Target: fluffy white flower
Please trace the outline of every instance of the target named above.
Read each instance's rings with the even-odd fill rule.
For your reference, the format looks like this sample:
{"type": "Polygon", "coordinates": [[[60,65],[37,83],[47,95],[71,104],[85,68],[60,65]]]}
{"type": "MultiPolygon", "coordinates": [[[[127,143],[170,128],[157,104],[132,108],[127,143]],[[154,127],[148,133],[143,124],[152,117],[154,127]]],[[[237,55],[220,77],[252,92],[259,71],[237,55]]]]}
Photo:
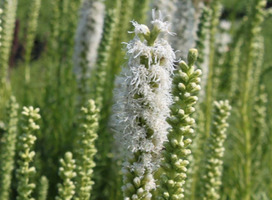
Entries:
{"type": "Polygon", "coordinates": [[[150,32],[149,28],[145,25],[143,24],[139,24],[135,21],[131,21],[131,22],[135,28],[134,31],[128,32],[131,33],[135,33],[136,35],[140,34],[144,34],[145,35],[149,33],[150,32]]]}
{"type": "MultiPolygon", "coordinates": [[[[128,60],[127,66],[123,68],[121,74],[116,81],[115,100],[115,104],[113,108],[114,114],[112,118],[114,127],[116,140],[122,148],[126,161],[123,166],[123,172],[136,174],[139,180],[143,181],[145,190],[149,191],[155,188],[155,182],[153,176],[154,172],[158,167],[161,157],[160,153],[166,140],[169,126],[166,120],[170,113],[169,107],[172,103],[171,89],[172,81],[171,75],[172,75],[174,68],[175,54],[172,48],[165,39],[157,39],[150,47],[147,40],[141,41],[138,35],[140,33],[145,34],[145,27],[133,21],[135,38],[126,44],[126,48],[128,60]]],[[[170,33],[168,29],[168,23],[162,22],[161,13],[158,20],[154,18],[152,22],[156,31],[159,26],[159,31],[170,33]]],[[[126,176],[124,182],[128,181],[126,176]]]]}

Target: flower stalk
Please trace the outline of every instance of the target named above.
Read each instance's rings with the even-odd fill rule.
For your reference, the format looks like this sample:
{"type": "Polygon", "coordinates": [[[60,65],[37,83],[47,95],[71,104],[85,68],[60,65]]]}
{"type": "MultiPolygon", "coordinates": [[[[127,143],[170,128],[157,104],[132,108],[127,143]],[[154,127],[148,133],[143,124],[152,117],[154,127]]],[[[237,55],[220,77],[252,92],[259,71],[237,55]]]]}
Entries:
{"type": "Polygon", "coordinates": [[[16,145],[18,131],[17,130],[18,114],[18,110],[19,106],[16,101],[15,97],[12,96],[8,105],[7,110],[7,118],[6,127],[7,125],[6,131],[2,137],[1,136],[0,147],[0,199],[4,200],[8,200],[9,198],[9,194],[12,176],[12,172],[14,168],[14,160],[16,145]]]}
{"type": "Polygon", "coordinates": [[[151,30],[145,25],[133,21],[135,38],[126,44],[127,55],[129,58],[127,67],[124,67],[121,74],[118,78],[116,83],[115,98],[116,103],[114,107],[113,123],[116,133],[116,139],[120,144],[125,155],[125,160],[123,164],[123,186],[122,188],[125,200],[136,199],[145,199],[147,200],[152,198],[152,192],[156,187],[154,176],[154,172],[158,169],[161,158],[161,151],[163,147],[163,143],[167,138],[167,129],[169,126],[166,120],[170,113],[169,107],[172,103],[172,99],[170,94],[172,81],[171,77],[174,67],[175,54],[169,44],[163,39],[157,38],[162,32],[170,33],[168,29],[169,25],[167,22],[163,22],[161,14],[158,19],[155,16],[155,11],[153,11],[153,29],[151,30]]]}
{"type": "Polygon", "coordinates": [[[2,29],[0,41],[1,45],[0,50],[0,72],[1,76],[0,81],[0,88],[5,88],[7,81],[8,70],[9,62],[9,58],[13,36],[14,29],[15,25],[16,13],[18,0],[4,0],[2,1],[1,2],[1,8],[3,9],[3,13],[1,14],[2,24],[2,29]]]}
{"type": "Polygon", "coordinates": [[[48,180],[45,176],[42,176],[40,180],[40,182],[38,194],[38,200],[45,200],[47,199],[48,189],[49,185],[48,180]]]}
{"type": "Polygon", "coordinates": [[[78,149],[77,153],[78,155],[76,161],[76,169],[77,173],[76,186],[76,195],[75,200],[88,200],[91,195],[92,186],[94,183],[92,180],[93,169],[95,165],[94,159],[94,155],[95,155],[97,151],[95,147],[95,140],[98,138],[96,133],[98,126],[98,116],[99,110],[97,109],[93,100],[89,100],[86,107],[81,108],[82,113],[81,128],[80,132],[78,149]]]}
{"type": "Polygon", "coordinates": [[[203,184],[204,194],[203,200],[216,200],[220,199],[220,187],[222,183],[221,179],[223,168],[223,158],[225,149],[223,145],[226,138],[226,132],[228,125],[227,120],[230,114],[231,107],[228,101],[215,101],[214,104],[215,107],[213,124],[212,128],[212,132],[207,141],[207,148],[204,180],[203,184]]]}
{"type": "Polygon", "coordinates": [[[82,5],[80,12],[80,16],[79,23],[77,29],[75,41],[75,47],[73,59],[74,61],[74,69],[76,76],[78,84],[79,100],[79,107],[83,106],[88,99],[87,95],[90,91],[90,84],[89,80],[91,76],[91,73],[95,66],[97,58],[97,53],[102,35],[104,19],[104,12],[105,8],[104,3],[100,0],[85,0],[82,5]]]}
{"type": "Polygon", "coordinates": [[[200,89],[200,80],[201,70],[195,68],[194,64],[195,64],[197,57],[197,49],[190,49],[188,55],[188,65],[183,61],[181,61],[173,79],[173,88],[172,92],[174,96],[174,102],[171,108],[171,113],[168,122],[171,127],[167,138],[169,139],[164,143],[165,149],[163,152],[163,159],[161,163],[162,171],[160,177],[160,185],[159,189],[160,193],[157,198],[159,200],[169,200],[171,199],[176,200],[184,198],[184,186],[187,175],[187,167],[189,163],[188,156],[192,153],[189,147],[192,142],[194,131],[193,127],[195,124],[195,120],[191,117],[195,110],[194,106],[198,99],[196,95],[200,89]]]}
{"type": "Polygon", "coordinates": [[[16,173],[16,177],[18,182],[17,189],[18,194],[16,200],[32,200],[31,195],[36,185],[35,183],[31,182],[31,178],[36,172],[36,168],[30,164],[33,160],[36,152],[32,150],[35,142],[37,138],[34,134],[40,128],[37,122],[40,118],[39,112],[39,108],[34,109],[31,105],[30,107],[23,107],[22,118],[22,131],[19,135],[18,140],[18,145],[19,157],[17,162],[18,166],[16,173]]]}
{"type": "Polygon", "coordinates": [[[71,152],[66,152],[63,159],[62,157],[60,160],[60,164],[61,166],[59,169],[59,175],[61,178],[63,182],[62,184],[58,184],[58,196],[54,199],[59,200],[71,200],[75,193],[75,185],[73,181],[72,180],[76,175],[75,171],[74,171],[76,167],[75,162],[75,161],[71,152]]]}

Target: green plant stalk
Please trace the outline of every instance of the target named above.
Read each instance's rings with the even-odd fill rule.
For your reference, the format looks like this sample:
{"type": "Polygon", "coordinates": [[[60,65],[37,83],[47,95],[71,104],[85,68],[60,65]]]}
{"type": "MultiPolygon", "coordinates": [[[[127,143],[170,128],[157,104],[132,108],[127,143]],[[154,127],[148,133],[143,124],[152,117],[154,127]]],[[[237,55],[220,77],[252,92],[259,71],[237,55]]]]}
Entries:
{"type": "Polygon", "coordinates": [[[179,64],[179,68],[176,72],[173,81],[173,93],[175,101],[171,108],[171,116],[168,121],[172,128],[168,135],[168,141],[164,144],[165,148],[163,155],[164,158],[161,165],[162,169],[161,169],[159,193],[156,199],[163,199],[167,200],[174,199],[183,199],[184,186],[187,175],[187,165],[189,164],[188,157],[191,152],[189,148],[195,131],[191,128],[195,125],[195,120],[191,116],[195,110],[194,105],[198,99],[196,95],[200,88],[200,78],[201,72],[199,69],[195,70],[194,64],[197,58],[197,49],[190,49],[188,56],[188,66],[183,60],[179,64]]]}
{"type": "Polygon", "coordinates": [[[212,109],[213,93],[213,76],[214,72],[215,46],[215,36],[217,31],[217,27],[219,22],[219,20],[221,13],[221,5],[219,0],[213,0],[211,4],[211,18],[210,27],[209,48],[209,69],[208,73],[205,99],[204,103],[205,107],[205,115],[206,119],[205,128],[205,132],[206,138],[210,135],[212,109]]]}
{"type": "Polygon", "coordinates": [[[236,93],[239,87],[238,85],[238,81],[239,63],[239,59],[241,55],[240,48],[241,50],[242,43],[242,39],[238,40],[234,48],[233,53],[231,59],[231,73],[230,82],[231,82],[229,91],[228,96],[231,101],[235,96],[235,92],[236,93]]]}
{"type": "Polygon", "coordinates": [[[89,100],[86,107],[81,108],[82,114],[81,128],[79,138],[79,145],[77,153],[78,155],[76,161],[77,180],[76,181],[76,195],[75,200],[89,200],[91,195],[93,182],[92,180],[93,172],[93,168],[95,165],[93,158],[97,151],[95,147],[95,141],[97,138],[97,133],[96,133],[98,126],[98,116],[99,110],[96,108],[94,100],[89,100]]]}
{"type": "Polygon", "coordinates": [[[216,200],[220,199],[220,187],[222,183],[221,179],[223,168],[223,158],[225,149],[224,148],[224,142],[226,138],[226,132],[228,125],[227,120],[230,114],[231,107],[228,101],[214,101],[215,108],[214,117],[211,135],[209,137],[206,144],[207,148],[205,166],[204,180],[202,186],[204,195],[203,196],[203,200],[216,200]]]}
{"type": "Polygon", "coordinates": [[[94,186],[94,191],[104,191],[99,193],[98,192],[94,192],[93,196],[96,196],[93,198],[108,198],[109,190],[112,190],[111,181],[114,181],[112,177],[115,172],[113,171],[110,172],[108,166],[113,166],[111,155],[112,144],[113,138],[109,131],[107,126],[110,114],[112,94],[112,90],[114,85],[113,81],[112,66],[110,61],[111,57],[111,53],[114,47],[113,39],[116,33],[116,27],[118,19],[118,7],[121,2],[117,0],[115,5],[113,9],[109,9],[106,11],[103,28],[103,33],[98,50],[97,61],[91,77],[92,88],[91,95],[95,101],[97,108],[102,111],[99,114],[99,127],[97,132],[99,136],[96,142],[96,145],[98,152],[96,156],[96,162],[97,164],[95,168],[94,179],[96,183],[94,186]],[[108,178],[101,179],[101,175],[108,178]]]}
{"type": "Polygon", "coordinates": [[[202,10],[201,16],[199,20],[200,20],[198,27],[197,35],[198,39],[196,42],[196,45],[198,49],[199,53],[198,59],[197,62],[200,66],[204,63],[205,55],[205,42],[209,37],[209,29],[210,25],[211,11],[209,7],[205,6],[202,10]]]}
{"type": "Polygon", "coordinates": [[[34,182],[33,184],[30,179],[36,172],[35,166],[31,166],[31,162],[32,162],[36,152],[32,150],[34,144],[37,138],[34,134],[37,129],[41,128],[36,123],[37,120],[40,119],[39,110],[38,108],[34,109],[35,108],[31,107],[23,107],[22,118],[22,127],[21,125],[22,130],[19,135],[18,140],[18,145],[19,157],[17,162],[19,166],[16,171],[17,185],[17,200],[34,200],[31,198],[31,194],[36,186],[34,182]]]}
{"type": "Polygon", "coordinates": [[[251,138],[254,151],[253,152],[252,159],[253,167],[252,165],[253,171],[253,181],[258,178],[261,177],[261,171],[258,169],[265,169],[263,168],[266,164],[261,160],[266,154],[269,151],[267,147],[269,144],[267,140],[269,134],[269,130],[267,120],[267,109],[268,97],[265,86],[266,85],[260,84],[254,101],[253,110],[253,131],[254,133],[251,138]]]}
{"type": "Polygon", "coordinates": [[[253,84],[252,82],[253,87],[252,92],[252,96],[257,96],[257,94],[259,89],[261,78],[260,80],[261,72],[263,67],[264,55],[264,40],[263,36],[259,35],[260,36],[256,36],[256,37],[254,40],[254,45],[256,50],[254,52],[254,66],[255,66],[253,70],[254,75],[253,78],[253,84]]]}
{"type": "MultiPolygon", "coordinates": [[[[116,14],[115,10],[108,10],[106,13],[104,25],[102,38],[98,49],[98,56],[96,64],[95,72],[96,78],[95,76],[94,86],[95,84],[94,98],[99,109],[101,109],[105,102],[105,95],[106,97],[107,93],[105,90],[108,76],[110,75],[109,61],[111,48],[113,40],[113,38],[116,22],[116,14]]],[[[109,100],[108,98],[106,101],[109,100]]]]}
{"type": "Polygon", "coordinates": [[[28,22],[26,38],[25,55],[25,80],[27,84],[30,80],[30,66],[29,66],[31,58],[31,54],[33,46],[36,33],[37,26],[38,22],[39,12],[40,12],[41,0],[32,0],[31,3],[32,4],[28,7],[30,8],[28,12],[28,22]]]}
{"type": "Polygon", "coordinates": [[[198,103],[195,107],[196,107],[197,119],[198,119],[197,123],[196,132],[198,134],[194,139],[194,141],[191,147],[192,154],[191,155],[188,159],[190,163],[187,174],[188,174],[187,180],[185,184],[185,193],[184,191],[185,199],[188,200],[195,199],[199,177],[200,170],[202,165],[200,164],[202,160],[203,154],[202,149],[204,148],[200,148],[198,147],[203,147],[205,143],[205,135],[200,133],[204,133],[204,131],[205,123],[203,110],[200,110],[199,105],[198,103]]]}
{"type": "Polygon", "coordinates": [[[63,182],[62,184],[58,184],[58,196],[54,199],[59,200],[71,200],[75,193],[75,185],[72,179],[76,176],[76,173],[74,171],[76,167],[75,162],[75,161],[71,152],[66,152],[64,156],[64,158],[60,159],[60,165],[61,165],[59,169],[59,175],[61,178],[63,182]]]}
{"type": "Polygon", "coordinates": [[[8,82],[7,79],[9,62],[9,58],[13,36],[14,29],[15,25],[16,14],[17,6],[17,0],[2,0],[0,3],[1,8],[3,9],[2,18],[2,32],[0,42],[1,42],[0,53],[0,75],[1,73],[0,82],[0,88],[5,88],[8,82]]]}
{"type": "Polygon", "coordinates": [[[251,138],[251,127],[249,122],[250,118],[251,104],[251,96],[250,94],[252,90],[252,76],[254,64],[254,53],[256,49],[254,45],[255,39],[259,35],[261,30],[260,26],[263,21],[263,9],[266,4],[266,0],[253,0],[252,3],[250,13],[249,12],[247,43],[246,49],[248,50],[248,56],[245,62],[245,67],[246,71],[242,87],[243,91],[241,95],[242,100],[241,101],[242,106],[241,107],[241,115],[242,113],[241,120],[242,118],[241,124],[242,130],[245,135],[245,181],[244,179],[245,189],[243,199],[246,200],[250,200],[251,196],[251,192],[252,182],[251,183],[252,166],[251,161],[252,163],[251,155],[252,151],[251,138]]]}
{"type": "Polygon", "coordinates": [[[47,199],[48,187],[49,187],[48,180],[45,176],[42,176],[40,180],[40,182],[38,194],[38,200],[45,200],[47,199]]]}
{"type": "MultiPolygon", "coordinates": [[[[199,57],[197,61],[197,64],[202,71],[203,75],[203,78],[201,83],[202,89],[205,91],[200,91],[200,98],[203,94],[204,98],[207,94],[205,94],[207,77],[207,69],[204,69],[206,63],[209,55],[206,51],[207,46],[206,48],[207,42],[209,46],[211,16],[212,12],[210,8],[207,6],[205,6],[202,11],[201,17],[200,18],[200,22],[198,26],[198,33],[197,31],[198,39],[196,45],[199,50],[199,57]]],[[[205,132],[206,124],[206,120],[204,120],[199,116],[203,116],[206,111],[205,108],[198,117],[199,124],[200,123],[202,123],[202,127],[198,126],[198,132],[199,132],[203,133],[201,135],[199,134],[196,139],[197,145],[193,146],[193,148],[197,151],[195,152],[194,153],[194,160],[192,164],[193,170],[192,176],[190,181],[186,187],[187,188],[186,197],[190,199],[190,200],[194,200],[196,196],[197,185],[199,180],[199,172],[200,168],[198,166],[201,161],[202,155],[202,146],[204,143],[206,136],[205,132]]],[[[197,105],[198,109],[195,110],[199,110],[201,109],[199,105],[197,105]]],[[[200,99],[201,102],[204,99],[200,99]]]]}
{"type": "Polygon", "coordinates": [[[12,96],[8,105],[7,110],[7,124],[6,122],[7,129],[3,136],[1,137],[0,146],[0,199],[3,200],[8,200],[9,198],[9,194],[12,176],[12,172],[14,168],[14,159],[16,146],[15,146],[17,139],[17,133],[18,111],[18,107],[19,107],[16,101],[15,97],[12,96]]]}

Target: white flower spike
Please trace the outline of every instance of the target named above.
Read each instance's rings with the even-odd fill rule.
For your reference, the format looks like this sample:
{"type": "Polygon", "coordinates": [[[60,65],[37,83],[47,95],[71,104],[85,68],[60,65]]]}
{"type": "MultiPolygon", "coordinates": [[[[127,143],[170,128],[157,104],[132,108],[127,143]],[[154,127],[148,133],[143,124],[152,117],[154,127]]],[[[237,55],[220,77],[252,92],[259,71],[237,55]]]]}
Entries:
{"type": "Polygon", "coordinates": [[[126,44],[126,48],[128,59],[127,67],[124,67],[120,76],[116,81],[115,100],[113,120],[113,125],[116,132],[116,140],[122,148],[122,152],[124,152],[125,161],[123,164],[123,176],[124,186],[122,187],[124,194],[124,199],[152,199],[151,191],[157,187],[153,176],[159,165],[161,158],[161,152],[163,147],[163,143],[167,140],[167,135],[169,126],[166,120],[170,113],[169,107],[172,103],[171,89],[172,85],[172,80],[171,76],[174,69],[175,54],[172,48],[165,39],[157,38],[161,32],[165,32],[170,33],[167,22],[163,22],[161,14],[159,14],[159,18],[152,21],[153,29],[149,30],[146,26],[133,21],[135,38],[126,44]]]}

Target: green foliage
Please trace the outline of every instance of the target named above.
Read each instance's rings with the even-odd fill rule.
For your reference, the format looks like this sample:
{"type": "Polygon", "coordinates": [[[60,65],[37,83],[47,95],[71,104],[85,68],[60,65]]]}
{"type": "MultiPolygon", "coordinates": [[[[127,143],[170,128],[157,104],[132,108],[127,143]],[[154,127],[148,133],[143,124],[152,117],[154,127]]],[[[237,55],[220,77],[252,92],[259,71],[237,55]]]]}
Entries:
{"type": "Polygon", "coordinates": [[[29,82],[30,76],[29,67],[29,63],[31,58],[31,54],[34,42],[36,30],[37,28],[38,18],[41,4],[41,0],[33,0],[30,5],[29,8],[30,8],[28,12],[28,22],[26,39],[25,56],[26,67],[25,70],[25,78],[26,82],[29,82]]]}

